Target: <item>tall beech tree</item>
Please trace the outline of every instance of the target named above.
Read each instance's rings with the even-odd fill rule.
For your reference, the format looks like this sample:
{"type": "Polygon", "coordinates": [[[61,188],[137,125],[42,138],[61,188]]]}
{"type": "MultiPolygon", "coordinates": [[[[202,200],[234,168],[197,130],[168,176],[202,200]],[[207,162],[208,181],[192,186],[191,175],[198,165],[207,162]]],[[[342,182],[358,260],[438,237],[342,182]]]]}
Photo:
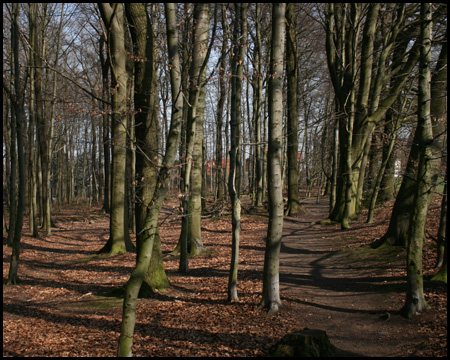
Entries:
{"type": "MultiPolygon", "coordinates": [[[[24,212],[25,208],[26,180],[25,158],[24,151],[24,124],[25,110],[24,106],[25,100],[25,80],[21,76],[19,54],[19,46],[20,30],[19,23],[20,3],[12,3],[11,36],[12,62],[13,68],[11,82],[12,86],[5,81],[5,76],[3,79],[3,87],[9,96],[11,101],[12,109],[11,122],[15,122],[16,131],[14,135],[17,136],[17,162],[19,166],[19,181],[17,207],[15,215],[16,217],[13,230],[10,225],[9,232],[13,234],[11,243],[12,251],[8,276],[6,285],[17,284],[18,280],[18,270],[20,250],[20,244],[22,233],[24,212]]],[[[11,199],[10,202],[15,202],[15,199],[11,199]]]]}
{"type": "MultiPolygon", "coordinates": [[[[157,166],[157,139],[155,101],[155,67],[153,58],[154,44],[151,20],[144,3],[126,3],[125,8],[133,44],[134,76],[134,91],[136,154],[136,173],[135,177],[136,189],[135,209],[136,213],[136,242],[137,258],[139,257],[142,241],[141,236],[147,214],[148,205],[153,195],[158,173],[157,166]]],[[[156,236],[154,243],[150,265],[144,283],[152,289],[162,290],[169,285],[163,265],[160,237],[156,236]]]]}
{"type": "Polygon", "coordinates": [[[138,294],[148,269],[151,259],[155,240],[158,236],[158,219],[161,208],[169,187],[170,175],[175,162],[180,135],[182,116],[182,109],[183,105],[181,93],[181,81],[180,77],[181,71],[178,50],[178,38],[174,3],[165,4],[168,42],[170,76],[171,80],[172,106],[171,124],[169,133],[166,144],[166,152],[160,169],[158,175],[157,184],[152,198],[148,205],[149,209],[147,212],[141,238],[142,242],[135,269],[133,271],[127,284],[123,305],[122,323],[118,347],[118,356],[132,356],[132,351],[133,337],[136,318],[136,303],[138,294]]]}
{"type": "Polygon", "coordinates": [[[123,3],[110,4],[106,3],[98,3],[101,16],[107,30],[108,49],[112,76],[112,85],[110,90],[112,94],[112,107],[111,136],[113,147],[113,168],[111,182],[110,236],[106,244],[99,252],[105,252],[111,255],[124,253],[130,250],[134,247],[130,240],[126,226],[126,193],[125,189],[126,183],[126,162],[127,140],[127,99],[127,89],[128,75],[126,67],[125,37],[124,16],[123,3]]]}
{"type": "Polygon", "coordinates": [[[219,90],[220,92],[217,107],[216,132],[216,157],[215,161],[216,173],[216,199],[220,201],[223,200],[225,187],[224,180],[224,169],[222,161],[223,155],[223,148],[222,144],[223,136],[223,123],[224,109],[227,92],[226,87],[226,74],[227,62],[228,40],[228,35],[227,10],[225,5],[222,5],[222,9],[221,13],[222,17],[222,40],[221,57],[219,73],[219,90]]]}
{"type": "MultiPolygon", "coordinates": [[[[30,200],[29,217],[30,231],[36,239],[39,235],[38,231],[37,202],[37,184],[36,180],[37,160],[37,152],[35,149],[36,144],[35,141],[35,128],[36,124],[35,113],[36,106],[35,97],[35,90],[34,86],[35,82],[34,56],[36,55],[31,50],[29,55],[30,71],[30,104],[28,134],[28,150],[29,178],[29,192],[30,200]]],[[[37,39],[37,28],[36,21],[37,3],[30,3],[29,8],[29,13],[28,17],[29,21],[29,40],[32,47],[36,49],[37,39]]]]}
{"type": "Polygon", "coordinates": [[[242,85],[247,37],[247,5],[235,3],[235,18],[233,36],[233,56],[231,64],[231,111],[230,126],[231,130],[230,141],[230,171],[228,185],[232,208],[232,251],[231,262],[228,285],[228,296],[227,301],[233,301],[238,299],[237,290],[237,278],[239,255],[239,246],[241,222],[240,188],[241,180],[241,121],[242,117],[241,108],[242,85]]]}
{"type": "Polygon", "coordinates": [[[262,206],[263,202],[263,154],[261,142],[261,123],[262,119],[263,85],[262,56],[261,25],[261,4],[256,2],[255,17],[256,15],[255,26],[254,51],[252,83],[253,91],[253,115],[255,147],[255,161],[254,192],[255,196],[254,203],[256,207],[262,206]]]}
{"type": "Polygon", "coordinates": [[[42,8],[38,11],[40,20],[39,22],[41,31],[38,31],[38,38],[33,46],[35,65],[35,81],[34,85],[36,105],[36,118],[38,142],[40,155],[40,161],[42,178],[41,187],[41,200],[42,204],[41,219],[42,228],[45,230],[47,235],[51,235],[51,165],[52,143],[52,125],[46,111],[46,105],[44,93],[46,80],[44,70],[44,61],[47,61],[46,40],[46,30],[48,23],[48,4],[44,4],[42,8]]]}
{"type": "Polygon", "coordinates": [[[282,194],[282,140],[283,118],[283,78],[285,43],[285,21],[286,3],[274,3],[272,11],[272,29],[270,65],[268,87],[269,124],[268,125],[268,184],[269,220],[264,261],[262,299],[259,306],[268,308],[270,312],[277,312],[281,303],[279,289],[279,259],[282,235],[284,208],[282,194]]]}
{"type": "Polygon", "coordinates": [[[430,86],[431,78],[431,50],[432,22],[431,15],[433,6],[429,3],[421,3],[420,8],[421,29],[419,38],[420,50],[419,83],[418,98],[418,122],[416,130],[420,156],[418,165],[417,184],[414,200],[414,205],[409,232],[409,239],[407,251],[407,288],[405,304],[401,311],[404,316],[410,318],[429,307],[424,297],[423,290],[422,255],[423,240],[428,209],[429,197],[431,196],[432,184],[431,178],[432,172],[432,148],[433,138],[431,116],[430,112],[431,96],[430,86]]]}
{"type": "MultiPolygon", "coordinates": [[[[186,147],[185,158],[186,166],[184,179],[183,212],[182,229],[177,247],[174,252],[180,251],[180,272],[186,272],[188,266],[187,253],[194,255],[202,253],[204,249],[201,234],[201,215],[202,203],[201,199],[202,177],[203,126],[206,70],[206,65],[212,48],[213,40],[208,47],[209,31],[209,4],[203,3],[194,5],[193,17],[192,46],[192,58],[189,70],[189,95],[186,130],[186,147]]],[[[212,32],[215,32],[216,21],[212,32]]]]}
{"type": "Polygon", "coordinates": [[[288,203],[287,214],[292,215],[298,213],[300,209],[298,185],[298,165],[297,163],[298,155],[298,73],[297,50],[296,45],[297,40],[296,33],[296,22],[294,12],[294,3],[288,3],[286,11],[286,21],[287,25],[286,36],[286,60],[287,92],[287,135],[288,139],[287,150],[288,172],[287,178],[288,188],[288,203]]]}

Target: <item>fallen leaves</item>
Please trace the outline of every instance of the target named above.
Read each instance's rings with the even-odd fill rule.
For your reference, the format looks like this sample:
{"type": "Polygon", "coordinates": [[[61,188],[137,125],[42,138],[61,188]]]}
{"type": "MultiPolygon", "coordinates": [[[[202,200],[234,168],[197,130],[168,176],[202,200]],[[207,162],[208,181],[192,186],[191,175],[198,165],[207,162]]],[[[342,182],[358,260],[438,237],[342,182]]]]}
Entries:
{"type": "MultiPolygon", "coordinates": [[[[231,222],[228,217],[203,220],[203,242],[211,254],[189,259],[189,273],[185,276],[178,273],[178,259],[173,257],[165,260],[166,270],[172,286],[165,292],[156,292],[152,298],[138,300],[133,355],[139,356],[267,356],[272,346],[285,334],[314,324],[317,305],[313,292],[295,297],[282,296],[284,310],[276,314],[268,314],[257,309],[262,289],[261,277],[264,255],[264,240],[267,229],[267,217],[261,216],[243,215],[238,283],[239,299],[231,304],[225,303],[231,250],[231,222]]],[[[92,223],[74,220],[88,216],[85,209],[67,209],[54,216],[59,227],[52,229],[53,236],[34,240],[25,232],[19,268],[20,285],[3,287],[3,356],[116,356],[122,313],[121,300],[98,297],[100,293],[122,285],[127,281],[135,263],[135,254],[130,253],[120,256],[81,263],[72,261],[86,256],[102,247],[108,236],[108,218],[96,211],[96,221],[92,223]]],[[[423,344],[412,343],[403,353],[420,354],[427,356],[446,356],[446,326],[447,320],[446,289],[438,288],[426,289],[426,296],[433,310],[423,316],[416,325],[423,337],[423,344]]],[[[382,220],[368,228],[361,224],[350,231],[351,239],[346,240],[352,248],[368,242],[383,232],[387,224],[382,220]]],[[[180,231],[180,222],[174,213],[161,229],[163,252],[167,253],[175,247],[180,231]]],[[[3,246],[3,277],[5,283],[11,250],[3,246]]],[[[396,266],[388,275],[392,277],[404,277],[404,269],[396,266]]],[[[431,273],[431,252],[425,265],[427,272],[431,273]]],[[[336,316],[328,315],[324,320],[335,321],[336,316]]],[[[168,207],[175,206],[178,202],[174,200],[168,207]]],[[[389,338],[398,334],[389,332],[389,338]]],[[[426,251],[434,251],[429,245],[426,251]]]]}

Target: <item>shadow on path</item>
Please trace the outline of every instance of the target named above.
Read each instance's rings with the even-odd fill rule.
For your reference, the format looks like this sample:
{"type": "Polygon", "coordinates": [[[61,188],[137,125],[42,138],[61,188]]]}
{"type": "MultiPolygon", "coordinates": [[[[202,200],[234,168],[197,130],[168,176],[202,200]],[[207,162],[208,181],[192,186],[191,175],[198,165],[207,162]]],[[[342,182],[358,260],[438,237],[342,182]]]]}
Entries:
{"type": "MultiPolygon", "coordinates": [[[[299,328],[305,327],[325,330],[330,337],[332,343],[339,348],[360,356],[368,356],[395,355],[389,349],[390,343],[385,341],[386,350],[374,339],[388,336],[391,341],[390,331],[385,330],[387,324],[392,327],[393,320],[387,323],[379,318],[393,303],[392,294],[388,294],[389,284],[404,279],[395,278],[380,270],[377,263],[364,263],[359,267],[353,267],[344,263],[339,251],[348,235],[342,234],[337,225],[323,225],[316,223],[328,217],[328,200],[323,198],[317,205],[315,198],[305,200],[303,205],[308,210],[298,218],[285,217],[280,258],[280,288],[281,296],[292,304],[292,310],[303,314],[304,323],[299,324],[299,328]]],[[[400,320],[394,326],[400,328],[405,324],[400,320]]],[[[396,346],[392,341],[392,347],[396,346]]]]}

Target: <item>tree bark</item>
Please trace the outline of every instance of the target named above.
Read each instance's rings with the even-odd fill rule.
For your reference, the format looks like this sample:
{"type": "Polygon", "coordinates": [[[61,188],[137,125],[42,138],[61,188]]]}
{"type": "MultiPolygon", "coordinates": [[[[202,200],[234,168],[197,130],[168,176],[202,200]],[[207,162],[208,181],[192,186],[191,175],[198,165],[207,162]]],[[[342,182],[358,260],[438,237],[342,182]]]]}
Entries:
{"type": "Polygon", "coordinates": [[[22,233],[25,203],[26,185],[26,175],[23,136],[24,138],[24,104],[25,88],[24,81],[20,79],[19,52],[19,38],[20,34],[19,25],[19,20],[20,4],[14,2],[12,11],[11,30],[11,44],[14,68],[13,75],[13,89],[6,86],[4,81],[4,88],[8,93],[10,97],[12,106],[14,110],[11,120],[16,122],[17,149],[19,170],[19,178],[18,195],[16,219],[14,231],[9,231],[13,233],[12,244],[12,251],[8,276],[6,285],[17,284],[18,280],[18,270],[20,250],[20,244],[22,233]]]}
{"type": "Polygon", "coordinates": [[[437,260],[435,268],[439,268],[439,271],[433,276],[432,280],[437,281],[435,280],[442,281],[447,283],[447,244],[446,231],[447,209],[447,174],[445,175],[444,184],[443,197],[441,207],[440,223],[437,238],[437,260]]]}
{"type": "MultiPolygon", "coordinates": [[[[45,48],[46,40],[44,35],[41,40],[41,44],[34,49],[35,53],[35,78],[36,110],[36,116],[39,147],[40,153],[42,178],[40,195],[41,193],[42,208],[41,219],[42,227],[46,232],[47,235],[51,235],[51,203],[50,182],[51,160],[50,156],[51,154],[51,126],[44,110],[44,82],[43,59],[46,59],[46,50],[45,48]]],[[[47,23],[47,13],[46,4],[42,10],[44,23],[47,23]]]]}
{"type": "Polygon", "coordinates": [[[300,210],[298,183],[298,166],[297,162],[298,156],[298,124],[297,95],[298,91],[297,86],[298,79],[297,75],[298,71],[296,43],[296,25],[295,16],[293,12],[294,3],[288,3],[286,11],[287,28],[286,33],[286,66],[287,84],[288,88],[287,93],[287,127],[288,147],[287,151],[288,171],[288,203],[287,214],[292,215],[297,214],[300,210]]]}
{"type": "MultiPolygon", "coordinates": [[[[379,4],[372,4],[368,7],[361,45],[361,60],[358,67],[357,57],[359,42],[359,26],[355,21],[355,12],[360,13],[363,8],[357,4],[352,4],[349,12],[347,4],[340,5],[328,4],[326,12],[326,28],[327,60],[331,77],[343,123],[340,128],[341,170],[346,182],[340,182],[335,206],[329,217],[333,220],[341,221],[343,229],[347,227],[348,220],[356,216],[357,207],[362,193],[360,184],[363,180],[365,152],[374,128],[397,98],[416,63],[418,58],[418,47],[416,42],[410,48],[406,46],[412,37],[410,35],[400,39],[399,34],[404,28],[405,21],[413,15],[417,5],[398,4],[394,9],[382,9],[392,12],[392,22],[396,24],[385,31],[383,35],[383,44],[379,52],[374,51],[374,38],[379,10],[379,4]],[[403,48],[396,61],[387,62],[394,46],[403,48]],[[391,78],[395,79],[387,92],[381,92],[391,78]],[[351,99],[357,91],[359,99],[351,99]],[[376,74],[372,74],[372,67],[377,69],[376,74]],[[347,17],[354,20],[347,22],[347,17]],[[357,76],[360,70],[359,83],[357,76]],[[378,66],[374,67],[375,59],[378,66]]],[[[405,32],[415,28],[409,27],[405,32]]],[[[362,13],[356,17],[361,19],[362,13]]]]}
{"type": "Polygon", "coordinates": [[[237,288],[237,279],[239,256],[239,249],[241,218],[240,190],[241,176],[241,121],[242,117],[241,110],[242,83],[247,35],[247,19],[246,4],[235,4],[235,19],[233,35],[234,53],[231,66],[232,71],[231,90],[231,118],[230,122],[231,132],[230,140],[231,144],[230,149],[230,171],[228,185],[232,208],[232,251],[231,262],[228,285],[228,302],[234,301],[238,299],[237,288]]]}
{"type": "MultiPolygon", "coordinates": [[[[145,4],[139,3],[126,3],[125,7],[133,44],[134,66],[134,104],[135,108],[136,166],[136,173],[135,177],[136,189],[135,209],[136,213],[136,243],[137,257],[139,257],[142,241],[141,236],[147,214],[147,207],[153,195],[157,180],[158,152],[156,134],[155,97],[155,68],[153,58],[153,34],[151,22],[145,4]]],[[[165,273],[160,242],[158,235],[154,243],[150,265],[144,281],[148,286],[150,291],[155,289],[162,290],[170,285],[165,273]]]]}
{"type": "MultiPolygon", "coordinates": [[[[385,246],[407,246],[408,241],[411,216],[411,212],[413,208],[414,195],[416,190],[416,183],[417,165],[419,161],[420,151],[418,146],[419,140],[419,134],[416,130],[401,185],[395,201],[388,229],[385,234],[371,245],[374,248],[385,246]]],[[[432,180],[435,184],[441,167],[441,161],[442,157],[441,152],[445,144],[445,136],[443,136],[446,122],[442,121],[446,108],[446,99],[445,94],[447,86],[447,42],[445,41],[441,49],[440,55],[431,80],[431,100],[430,109],[433,135],[435,139],[432,149],[434,153],[432,164],[432,180]]]]}
{"type": "Polygon", "coordinates": [[[417,186],[414,198],[414,205],[409,232],[410,234],[407,255],[407,284],[406,301],[401,311],[405,317],[410,318],[414,316],[418,313],[429,308],[423,293],[422,255],[423,240],[428,209],[429,198],[431,194],[432,185],[431,180],[431,170],[432,154],[431,147],[433,140],[432,127],[430,111],[430,103],[431,95],[430,90],[431,72],[430,68],[431,58],[431,38],[432,34],[431,7],[431,3],[422,3],[420,7],[421,28],[420,39],[420,56],[419,79],[418,108],[418,124],[417,128],[420,153],[417,180],[417,186]]]}
{"type": "MultiPolygon", "coordinates": [[[[109,115],[107,113],[107,105],[102,101],[101,106],[103,111],[102,122],[102,130],[103,150],[104,162],[103,193],[103,211],[110,214],[110,174],[111,170],[110,147],[110,139],[109,135],[110,123],[109,115]]],[[[100,61],[102,72],[102,96],[105,101],[108,99],[108,84],[109,62],[109,54],[105,59],[104,52],[104,48],[105,40],[103,35],[100,39],[99,44],[100,61]]]]}
{"type": "Polygon", "coordinates": [[[282,238],[283,218],[282,179],[282,157],[283,99],[282,95],[283,87],[283,76],[285,41],[285,17],[286,3],[274,3],[272,13],[272,29],[271,52],[269,80],[269,125],[268,174],[269,220],[264,262],[262,299],[260,307],[268,308],[270,313],[278,311],[281,301],[279,291],[279,257],[282,238]]]}
{"type": "MultiPolygon", "coordinates": [[[[218,104],[217,107],[216,134],[216,157],[215,161],[216,173],[216,190],[215,195],[217,200],[223,200],[224,194],[224,185],[223,178],[224,180],[223,159],[223,139],[222,135],[223,129],[223,119],[225,102],[227,93],[226,90],[226,66],[228,43],[227,31],[224,29],[221,54],[221,63],[219,73],[219,87],[220,91],[218,104]]],[[[226,8],[224,4],[222,7],[222,26],[225,28],[227,24],[226,8]]]]}
{"type": "Polygon", "coordinates": [[[207,44],[209,36],[209,4],[196,4],[194,8],[194,30],[192,34],[193,42],[193,54],[189,72],[190,83],[189,94],[189,102],[187,126],[186,166],[184,184],[183,206],[182,207],[184,212],[180,237],[178,246],[173,253],[181,251],[180,262],[180,271],[183,272],[187,271],[187,256],[183,254],[186,250],[192,255],[196,255],[202,253],[204,249],[201,237],[201,198],[202,176],[202,154],[203,126],[206,64],[211,50],[212,41],[208,48],[207,44]]]}
{"type": "Polygon", "coordinates": [[[252,84],[253,86],[253,111],[254,121],[255,143],[256,141],[255,150],[255,198],[254,202],[256,207],[261,207],[263,204],[263,156],[262,149],[264,149],[261,144],[261,123],[263,110],[262,105],[263,76],[262,71],[262,48],[260,22],[261,16],[260,10],[261,4],[256,2],[256,28],[255,51],[254,72],[252,84]]]}
{"type": "Polygon", "coordinates": [[[143,230],[141,251],[135,268],[126,287],[126,293],[124,299],[121,331],[119,339],[118,356],[131,356],[136,313],[136,304],[138,293],[150,263],[154,241],[158,234],[157,230],[159,213],[169,187],[170,175],[175,162],[175,158],[180,138],[180,134],[182,119],[182,110],[183,102],[181,94],[181,80],[179,76],[181,71],[178,53],[178,40],[174,4],[166,4],[166,17],[170,70],[172,98],[172,117],[169,134],[166,144],[166,151],[159,174],[152,201],[148,204],[150,208],[146,215],[145,226],[143,230]]]}
{"type": "Polygon", "coordinates": [[[102,18],[108,33],[108,45],[113,84],[111,89],[112,95],[112,132],[113,154],[113,168],[111,186],[112,187],[111,196],[110,237],[107,243],[99,252],[106,252],[110,255],[121,254],[134,248],[127,233],[125,217],[126,205],[125,189],[126,183],[126,155],[127,133],[127,87],[128,75],[126,67],[125,38],[123,16],[123,4],[119,3],[111,5],[104,3],[99,3],[99,7],[102,18]]]}
{"type": "MultiPolygon", "coordinates": [[[[38,231],[37,208],[37,203],[36,194],[37,190],[36,177],[36,163],[37,158],[35,154],[35,128],[36,124],[35,113],[35,86],[34,88],[35,80],[35,72],[34,68],[30,68],[30,109],[29,113],[30,118],[28,131],[29,131],[28,141],[29,151],[29,161],[30,187],[30,231],[33,237],[37,238],[39,235],[38,231]]],[[[35,3],[30,3],[29,10],[29,29],[30,43],[33,48],[36,48],[37,42],[36,5],[35,3]]],[[[32,67],[35,63],[34,56],[35,56],[33,51],[31,51],[29,60],[32,67]]]]}

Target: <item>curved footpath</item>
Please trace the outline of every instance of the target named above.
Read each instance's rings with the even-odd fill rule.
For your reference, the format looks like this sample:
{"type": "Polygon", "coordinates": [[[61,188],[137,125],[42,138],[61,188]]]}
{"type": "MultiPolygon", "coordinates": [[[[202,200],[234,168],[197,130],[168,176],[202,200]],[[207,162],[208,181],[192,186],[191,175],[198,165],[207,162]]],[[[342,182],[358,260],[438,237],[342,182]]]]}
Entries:
{"type": "Polygon", "coordinates": [[[332,344],[338,348],[341,356],[408,356],[407,348],[411,349],[424,340],[423,334],[418,333],[417,324],[392,313],[392,309],[397,310],[401,307],[404,294],[392,293],[387,292],[387,277],[371,265],[355,267],[344,261],[338,250],[346,247],[345,236],[349,237],[335,225],[323,225],[313,223],[325,219],[328,214],[328,200],[323,198],[318,204],[315,197],[307,199],[303,202],[306,212],[296,217],[285,217],[280,262],[280,290],[282,298],[291,300],[294,304],[288,311],[294,316],[299,318],[299,330],[305,328],[326,330],[332,344]]]}

